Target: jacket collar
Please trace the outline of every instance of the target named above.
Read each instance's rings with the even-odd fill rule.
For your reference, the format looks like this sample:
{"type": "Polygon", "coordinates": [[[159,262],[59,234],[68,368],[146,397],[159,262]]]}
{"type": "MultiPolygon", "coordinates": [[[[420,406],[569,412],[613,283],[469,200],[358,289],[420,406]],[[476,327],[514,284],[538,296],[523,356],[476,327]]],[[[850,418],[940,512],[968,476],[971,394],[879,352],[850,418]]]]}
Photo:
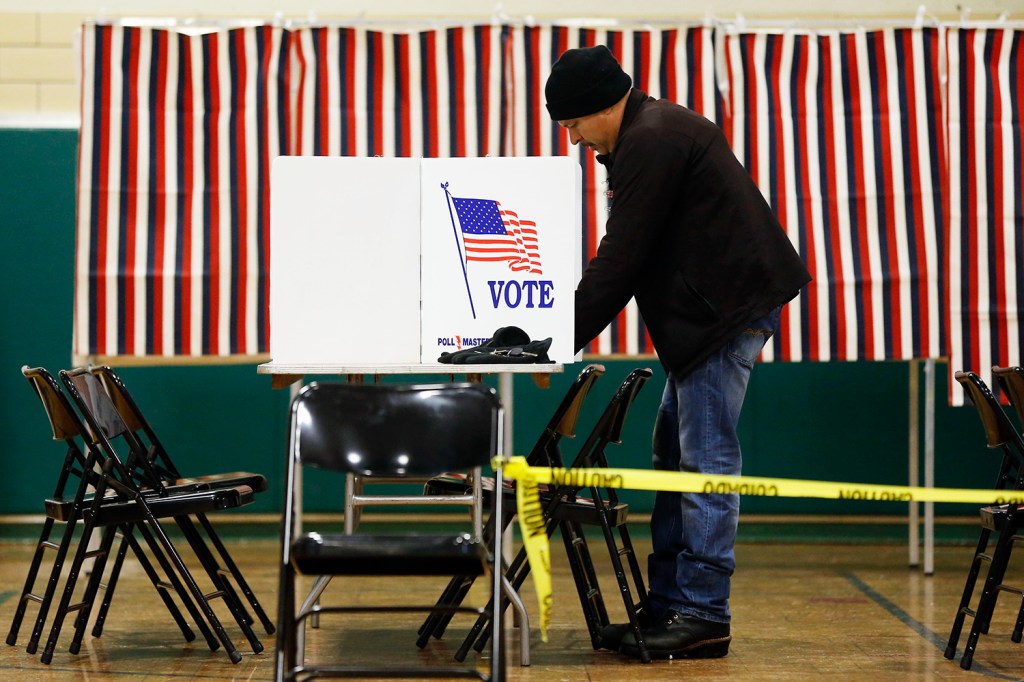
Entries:
{"type": "MultiPolygon", "coordinates": [[[[648,99],[648,95],[644,92],[636,88],[632,88],[626,103],[617,137],[617,141],[621,139],[624,133],[636,117],[643,103],[648,99]]],[[[614,161],[614,152],[604,155],[597,155],[595,160],[604,165],[610,170],[614,161]]]]}

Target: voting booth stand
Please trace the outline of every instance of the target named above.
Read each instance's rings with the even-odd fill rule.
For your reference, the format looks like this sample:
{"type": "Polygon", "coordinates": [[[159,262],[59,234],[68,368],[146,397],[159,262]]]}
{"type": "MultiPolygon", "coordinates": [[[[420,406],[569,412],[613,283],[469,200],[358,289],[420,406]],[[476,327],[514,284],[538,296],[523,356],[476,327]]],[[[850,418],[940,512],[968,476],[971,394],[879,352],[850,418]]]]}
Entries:
{"type": "Polygon", "coordinates": [[[581,270],[581,169],[569,157],[415,159],[411,158],[278,157],[271,175],[270,338],[271,364],[305,373],[336,367],[365,367],[385,374],[391,366],[442,367],[439,356],[485,343],[501,327],[516,326],[535,340],[552,338],[548,356],[553,363],[573,362],[574,292],[581,270]]]}
{"type": "MultiPolygon", "coordinates": [[[[532,372],[536,377],[559,370],[574,359],[574,292],[581,273],[582,225],[582,172],[578,163],[567,157],[429,159],[366,157],[277,157],[271,175],[270,274],[270,362],[259,367],[260,372],[286,376],[288,384],[305,374],[342,374],[358,380],[365,374],[498,374],[504,413],[501,452],[512,452],[512,373],[532,372]],[[439,361],[441,355],[480,346],[506,327],[519,327],[534,341],[550,339],[545,364],[499,362],[492,364],[450,364],[439,361]]],[[[345,532],[352,532],[363,500],[361,482],[350,473],[346,478],[345,532]]],[[[520,640],[522,665],[529,665],[529,637],[520,640]]],[[[317,599],[326,582],[318,581],[308,599],[317,599]]]]}

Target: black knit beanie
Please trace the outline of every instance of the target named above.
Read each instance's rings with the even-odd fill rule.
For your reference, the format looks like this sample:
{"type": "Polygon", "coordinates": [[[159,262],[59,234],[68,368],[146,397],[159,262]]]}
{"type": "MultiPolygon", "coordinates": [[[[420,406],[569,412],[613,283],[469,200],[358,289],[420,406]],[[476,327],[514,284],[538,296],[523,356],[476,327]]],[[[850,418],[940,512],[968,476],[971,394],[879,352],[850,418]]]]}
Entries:
{"type": "Polygon", "coordinates": [[[602,44],[594,47],[570,49],[563,53],[553,66],[545,87],[546,106],[552,119],[558,121],[586,116],[607,108],[619,101],[631,88],[631,79],[622,69],[609,49],[602,44]]]}

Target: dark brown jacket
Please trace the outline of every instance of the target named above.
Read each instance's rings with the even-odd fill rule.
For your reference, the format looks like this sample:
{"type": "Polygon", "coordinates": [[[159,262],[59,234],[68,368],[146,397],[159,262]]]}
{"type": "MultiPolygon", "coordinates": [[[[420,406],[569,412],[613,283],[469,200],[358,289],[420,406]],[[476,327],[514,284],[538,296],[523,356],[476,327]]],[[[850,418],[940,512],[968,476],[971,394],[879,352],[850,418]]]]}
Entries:
{"type": "Polygon", "coordinates": [[[633,296],[664,368],[682,376],[743,329],[746,325],[793,298],[812,278],[754,182],[732,152],[721,130],[699,114],[666,100],[656,100],[635,89],[629,95],[617,141],[611,155],[596,157],[608,170],[611,206],[605,235],[581,279],[575,295],[575,346],[578,350],[598,335],[633,296]]]}

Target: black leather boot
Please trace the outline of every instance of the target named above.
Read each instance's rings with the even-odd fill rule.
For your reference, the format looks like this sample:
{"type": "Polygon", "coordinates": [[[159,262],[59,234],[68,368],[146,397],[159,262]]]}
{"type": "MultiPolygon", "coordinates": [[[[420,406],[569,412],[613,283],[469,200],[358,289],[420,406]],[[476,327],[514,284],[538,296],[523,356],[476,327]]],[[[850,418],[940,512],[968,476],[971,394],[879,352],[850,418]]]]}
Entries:
{"type": "MultiPolygon", "coordinates": [[[[613,623],[605,626],[599,631],[600,641],[599,648],[618,652],[623,638],[629,632],[632,638],[632,631],[630,623],[613,623]]],[[[641,629],[653,627],[660,621],[647,610],[642,609],[637,611],[637,617],[639,625],[641,629]]]]}
{"type": "MultiPolygon", "coordinates": [[[[717,658],[727,655],[731,639],[730,624],[710,621],[672,611],[668,611],[661,621],[652,627],[640,629],[646,648],[652,659],[689,658],[717,658]]],[[[627,628],[621,639],[620,650],[624,654],[639,657],[639,650],[634,633],[627,628]]]]}

